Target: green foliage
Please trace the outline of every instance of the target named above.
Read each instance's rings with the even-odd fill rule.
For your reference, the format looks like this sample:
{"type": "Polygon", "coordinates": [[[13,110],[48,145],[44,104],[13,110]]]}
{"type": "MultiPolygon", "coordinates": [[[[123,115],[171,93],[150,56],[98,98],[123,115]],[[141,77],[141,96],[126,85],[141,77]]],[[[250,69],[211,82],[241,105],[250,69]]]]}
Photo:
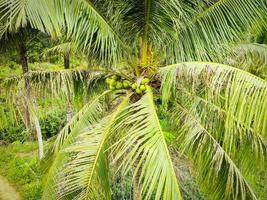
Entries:
{"type": "MultiPolygon", "coordinates": [[[[66,112],[57,110],[54,108],[53,112],[45,115],[41,118],[40,123],[41,128],[43,137],[44,139],[48,139],[52,137],[58,133],[64,126],[66,123],[66,112]]],[[[31,134],[30,131],[25,129],[25,125],[21,122],[15,123],[13,124],[12,125],[10,121],[4,128],[0,129],[0,142],[4,143],[12,143],[16,141],[24,142],[33,139],[31,134]]]]}
{"type": "MultiPolygon", "coordinates": [[[[8,60],[10,61],[2,62],[0,61],[0,79],[2,78],[6,78],[11,76],[20,75],[21,73],[21,66],[15,62],[8,60]]],[[[3,57],[1,54],[0,58],[1,60],[1,57],[3,57]]]]}
{"type": "Polygon", "coordinates": [[[3,129],[0,129],[0,141],[4,143],[11,143],[17,141],[24,142],[30,139],[30,132],[26,130],[23,124],[17,124],[19,125],[14,124],[13,126],[11,125],[3,129]]]}
{"type": "Polygon", "coordinates": [[[1,153],[0,162],[0,174],[6,177],[9,181],[15,185],[17,189],[25,200],[34,200],[41,199],[42,188],[41,185],[41,180],[42,174],[40,170],[39,163],[36,152],[37,146],[35,143],[26,143],[22,144],[18,142],[7,146],[0,147],[0,155],[1,153]]]}
{"type": "Polygon", "coordinates": [[[124,175],[120,173],[115,177],[115,179],[112,183],[112,200],[133,200],[132,193],[132,183],[131,176],[129,175],[124,175]]]}
{"type": "Polygon", "coordinates": [[[55,112],[50,113],[40,120],[41,129],[42,133],[44,139],[48,139],[53,136],[54,136],[63,128],[66,123],[66,112],[56,112],[56,110],[53,111],[55,112]]]}

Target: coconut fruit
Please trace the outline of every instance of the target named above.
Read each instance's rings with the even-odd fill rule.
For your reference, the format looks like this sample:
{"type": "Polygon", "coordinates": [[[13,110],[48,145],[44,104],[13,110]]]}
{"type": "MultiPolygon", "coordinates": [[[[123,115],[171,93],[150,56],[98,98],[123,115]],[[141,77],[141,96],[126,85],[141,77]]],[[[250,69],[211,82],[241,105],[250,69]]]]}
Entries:
{"type": "Polygon", "coordinates": [[[147,84],[151,81],[147,78],[143,78],[145,79],[142,79],[141,84],[147,84]]]}
{"type": "Polygon", "coordinates": [[[129,86],[129,85],[128,81],[124,80],[123,82],[123,86],[124,88],[128,88],[129,86]]]}
{"type": "Polygon", "coordinates": [[[116,89],[121,89],[123,85],[121,82],[116,82],[116,89]]]}
{"type": "Polygon", "coordinates": [[[137,89],[137,83],[133,83],[131,87],[133,88],[131,89],[137,89]]]}
{"type": "Polygon", "coordinates": [[[137,94],[142,94],[142,90],[138,88],[135,90],[137,94]]]}
{"type": "Polygon", "coordinates": [[[110,85],[110,87],[109,85],[110,90],[115,90],[116,89],[115,86],[110,85]]]}
{"type": "Polygon", "coordinates": [[[112,78],[109,82],[110,85],[112,86],[116,86],[116,81],[113,79],[112,78]]]}
{"type": "Polygon", "coordinates": [[[111,79],[110,78],[106,78],[105,82],[108,84],[109,84],[111,79]]]}
{"type": "Polygon", "coordinates": [[[116,81],[118,77],[115,75],[114,74],[111,78],[116,81]]]}
{"type": "Polygon", "coordinates": [[[146,90],[146,86],[145,85],[141,85],[140,88],[141,91],[145,91],[146,90]]]}

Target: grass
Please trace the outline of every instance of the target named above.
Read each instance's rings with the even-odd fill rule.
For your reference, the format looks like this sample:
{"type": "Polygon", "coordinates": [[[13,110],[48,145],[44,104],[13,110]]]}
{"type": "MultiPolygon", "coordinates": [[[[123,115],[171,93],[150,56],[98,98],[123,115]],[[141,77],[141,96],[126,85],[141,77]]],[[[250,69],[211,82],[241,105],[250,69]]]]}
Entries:
{"type": "Polygon", "coordinates": [[[14,185],[17,190],[21,195],[22,199],[29,200],[37,200],[41,198],[41,181],[42,175],[38,161],[37,156],[37,144],[34,142],[27,142],[23,144],[19,143],[18,141],[7,146],[0,147],[0,155],[1,153],[0,162],[0,175],[6,177],[11,184],[14,185]]]}

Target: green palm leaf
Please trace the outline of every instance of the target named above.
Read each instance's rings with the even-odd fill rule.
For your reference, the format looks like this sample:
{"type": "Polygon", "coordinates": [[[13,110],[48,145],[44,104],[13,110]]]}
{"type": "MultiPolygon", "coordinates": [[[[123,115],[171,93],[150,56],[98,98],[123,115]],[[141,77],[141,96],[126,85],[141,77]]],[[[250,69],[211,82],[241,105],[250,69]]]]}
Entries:
{"type": "Polygon", "coordinates": [[[266,71],[267,73],[267,45],[265,44],[253,43],[243,43],[239,45],[236,46],[228,56],[228,59],[224,62],[228,64],[228,65],[235,66],[242,69],[250,72],[256,75],[265,79],[266,81],[267,76],[266,71]]]}
{"type": "Polygon", "coordinates": [[[132,94],[128,94],[119,105],[119,106],[115,108],[113,113],[107,117],[94,124],[87,126],[87,130],[75,136],[72,136],[73,140],[66,141],[62,148],[56,155],[55,160],[49,172],[46,190],[44,192],[43,199],[66,199],[70,198],[81,199],[110,199],[109,178],[107,174],[107,156],[105,152],[107,140],[111,132],[114,122],[128,101],[132,94]]]}
{"type": "Polygon", "coordinates": [[[102,117],[105,112],[105,104],[103,100],[103,97],[109,93],[111,91],[107,91],[103,93],[94,98],[92,98],[93,100],[86,104],[78,113],[74,115],[70,122],[66,124],[66,125],[59,133],[55,141],[53,149],[54,153],[56,153],[60,150],[66,139],[70,140],[72,139],[68,139],[70,132],[72,138],[79,134],[78,133],[82,132],[87,129],[87,127],[95,123],[102,117]]]}
{"type": "Polygon", "coordinates": [[[222,108],[227,112],[227,116],[226,120],[227,124],[226,134],[233,135],[229,133],[235,129],[239,130],[240,123],[245,125],[245,129],[247,130],[251,128],[257,133],[266,138],[267,125],[266,120],[267,82],[247,72],[225,65],[213,63],[197,62],[188,62],[161,68],[159,73],[162,75],[162,97],[165,102],[173,95],[177,95],[176,87],[180,84],[186,87],[193,94],[199,95],[209,102],[222,108]],[[235,125],[231,116],[234,116],[237,121],[235,125]],[[257,109],[254,108],[255,105],[257,109]]]}
{"type": "Polygon", "coordinates": [[[249,184],[248,176],[256,173],[264,167],[267,154],[266,130],[267,82],[247,72],[225,65],[213,63],[190,62],[164,67],[160,71],[162,78],[162,97],[165,104],[171,99],[178,107],[174,109],[174,121],[178,122],[177,133],[179,147],[189,154],[192,160],[200,171],[201,183],[205,185],[205,190],[212,198],[219,199],[222,197],[228,199],[242,199],[251,198],[256,199],[255,193],[249,184]]]}
{"type": "Polygon", "coordinates": [[[50,96],[57,97],[58,94],[62,93],[67,96],[74,92],[74,86],[76,81],[82,83],[81,87],[83,87],[87,90],[91,87],[95,86],[97,82],[100,83],[99,80],[103,80],[106,75],[108,75],[107,71],[95,70],[82,70],[76,69],[78,70],[68,70],[46,71],[31,71],[24,75],[4,79],[2,83],[3,87],[7,90],[18,91],[22,89],[26,77],[31,85],[31,89],[37,93],[42,94],[41,96],[50,96]]]}
{"type": "Polygon", "coordinates": [[[44,32],[48,32],[49,34],[59,36],[62,34],[76,43],[80,49],[85,51],[92,56],[97,55],[99,60],[103,61],[103,63],[107,62],[116,64],[120,58],[123,51],[127,51],[126,46],[103,16],[90,1],[81,0],[77,1],[64,0],[64,1],[59,0],[53,1],[55,0],[12,0],[11,2],[8,0],[0,0],[0,20],[3,24],[5,31],[13,31],[30,24],[32,28],[35,28],[44,32]],[[86,50],[90,48],[90,52],[86,50]]]}
{"type": "Polygon", "coordinates": [[[249,0],[245,1],[239,0],[220,0],[216,1],[202,2],[197,3],[191,2],[188,4],[193,4],[194,9],[191,9],[189,16],[185,22],[185,26],[178,30],[178,38],[181,43],[177,45],[179,49],[178,53],[181,61],[200,60],[210,60],[211,57],[217,57],[221,54],[217,53],[222,50],[223,51],[228,47],[230,42],[242,39],[243,33],[256,24],[266,21],[263,19],[262,8],[264,2],[249,0]],[[211,52],[216,50],[216,54],[211,52]]]}
{"type": "MultiPolygon", "coordinates": [[[[179,129],[177,129],[179,147],[190,156],[198,171],[198,177],[202,187],[210,198],[214,199],[243,199],[241,200],[250,199],[257,199],[256,195],[240,169],[232,158],[225,150],[208,130],[202,125],[200,121],[196,118],[185,108],[179,105],[178,104],[177,112],[174,113],[175,117],[175,121],[180,123],[179,129]]],[[[266,148],[265,150],[265,156],[266,154],[266,148]]]]}
{"type": "Polygon", "coordinates": [[[172,161],[156,111],[156,110],[153,100],[153,95],[151,89],[148,89],[148,92],[137,102],[126,107],[120,118],[119,116],[118,122],[115,128],[119,133],[125,130],[124,134],[120,137],[121,139],[114,145],[112,149],[115,156],[114,162],[119,161],[126,174],[130,169],[134,168],[134,175],[138,179],[140,186],[142,199],[163,199],[167,200],[176,199],[181,199],[181,195],[179,189],[172,161]]]}

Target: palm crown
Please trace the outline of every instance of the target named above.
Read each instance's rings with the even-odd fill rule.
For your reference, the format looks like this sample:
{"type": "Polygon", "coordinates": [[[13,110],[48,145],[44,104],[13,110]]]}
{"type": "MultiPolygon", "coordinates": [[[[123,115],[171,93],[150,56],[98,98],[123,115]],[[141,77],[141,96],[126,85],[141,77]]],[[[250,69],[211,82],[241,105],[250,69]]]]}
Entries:
{"type": "MultiPolygon", "coordinates": [[[[198,182],[211,199],[257,199],[251,179],[252,174],[263,166],[266,160],[267,116],[267,82],[244,71],[214,62],[222,61],[220,54],[243,37],[244,33],[256,23],[265,24],[263,15],[266,5],[266,1],[245,0],[192,1],[160,0],[129,1],[117,0],[113,1],[99,0],[94,1],[82,0],[77,1],[63,0],[0,0],[0,12],[3,34],[29,24],[34,28],[47,32],[54,36],[62,34],[90,57],[98,61],[102,69],[41,72],[31,72],[25,75],[30,82],[37,97],[41,94],[55,98],[64,94],[73,94],[74,90],[81,89],[87,96],[87,101],[83,107],[58,135],[49,153],[53,160],[48,172],[47,183],[43,195],[43,199],[111,199],[110,183],[112,174],[120,170],[126,174],[130,173],[136,181],[141,194],[136,198],[147,199],[182,199],[173,159],[177,150],[186,156],[198,173],[198,182]],[[168,143],[158,115],[159,110],[167,112],[171,132],[174,138],[168,143]],[[155,97],[162,99],[162,104],[155,104],[155,97]],[[104,78],[110,87],[108,91],[104,78]]],[[[23,76],[5,80],[7,87],[19,92],[23,76]]]]}

